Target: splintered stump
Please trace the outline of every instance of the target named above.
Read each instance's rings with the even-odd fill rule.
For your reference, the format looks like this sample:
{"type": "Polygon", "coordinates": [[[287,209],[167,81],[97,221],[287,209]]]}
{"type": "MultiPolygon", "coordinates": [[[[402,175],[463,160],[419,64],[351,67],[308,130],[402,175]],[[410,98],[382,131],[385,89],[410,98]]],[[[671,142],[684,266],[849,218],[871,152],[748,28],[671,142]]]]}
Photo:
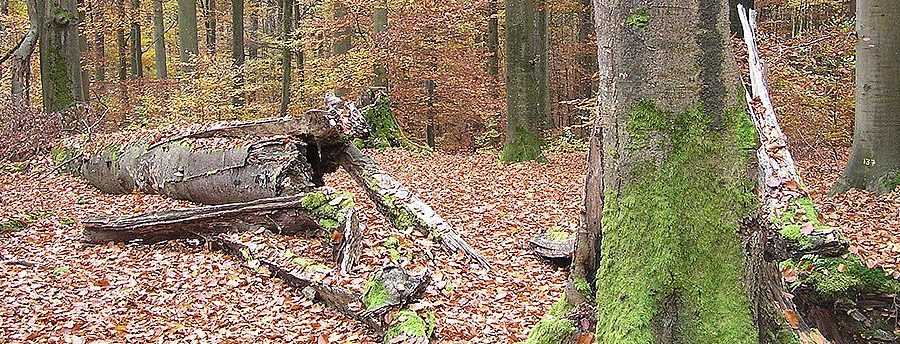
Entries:
{"type": "Polygon", "coordinates": [[[352,197],[345,194],[328,194],[320,192],[311,192],[306,194],[240,203],[175,210],[127,217],[108,217],[83,220],[84,227],[83,240],[88,243],[99,244],[110,242],[136,242],[149,244],[169,240],[189,238],[210,234],[251,231],[264,228],[274,233],[292,235],[304,232],[327,232],[334,243],[333,256],[343,274],[349,273],[355,263],[360,252],[362,235],[353,207],[352,197]]]}
{"type": "Polygon", "coordinates": [[[431,207],[416,196],[398,180],[380,168],[377,163],[354,146],[348,145],[335,152],[335,159],[361,187],[365,189],[370,199],[375,203],[378,210],[391,221],[396,228],[403,230],[414,230],[438,242],[451,253],[461,252],[466,256],[483,267],[490,268],[490,265],[485,258],[467,243],[452,226],[437,214],[431,207]]]}

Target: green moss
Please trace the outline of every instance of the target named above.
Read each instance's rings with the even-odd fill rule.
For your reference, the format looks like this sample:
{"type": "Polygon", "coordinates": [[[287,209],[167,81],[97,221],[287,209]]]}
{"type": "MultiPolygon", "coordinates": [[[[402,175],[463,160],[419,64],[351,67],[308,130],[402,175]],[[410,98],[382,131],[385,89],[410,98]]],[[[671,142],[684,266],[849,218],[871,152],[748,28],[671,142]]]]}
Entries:
{"type": "MultiPolygon", "coordinates": [[[[832,231],[837,230],[822,223],[818,218],[817,211],[810,197],[803,197],[794,200],[784,208],[780,217],[774,221],[783,227],[778,232],[783,238],[797,243],[801,249],[813,249],[814,245],[809,236],[802,233],[802,228],[808,224],[813,225],[813,232],[832,231]]],[[[839,239],[843,240],[842,234],[838,230],[836,233],[839,239]]]]}
{"type": "Polygon", "coordinates": [[[742,115],[735,115],[730,117],[737,119],[734,122],[733,130],[738,147],[745,149],[755,149],[758,145],[758,132],[750,116],[742,115]]]}
{"type": "Polygon", "coordinates": [[[319,192],[312,192],[305,195],[300,199],[301,206],[308,210],[313,210],[324,204],[327,204],[327,198],[326,194],[319,192]]]}
{"type": "Polygon", "coordinates": [[[63,163],[72,158],[75,154],[75,150],[70,148],[62,147],[54,147],[51,151],[51,156],[54,163],[58,165],[63,163]]]}
{"type": "Polygon", "coordinates": [[[337,229],[344,220],[348,211],[354,207],[353,195],[349,193],[339,193],[329,194],[321,192],[310,192],[303,196],[300,201],[300,205],[307,210],[310,218],[318,223],[321,227],[331,230],[337,229]]]}
{"type": "Polygon", "coordinates": [[[891,192],[898,186],[900,186],[900,170],[896,170],[886,174],[880,178],[876,182],[876,187],[874,191],[879,194],[882,194],[891,192]]]}
{"type": "Polygon", "coordinates": [[[557,302],[552,305],[548,313],[548,314],[559,317],[563,317],[574,307],[568,303],[565,293],[562,293],[560,297],[557,302]]]}
{"type": "Polygon", "coordinates": [[[510,141],[508,140],[503,148],[501,155],[501,161],[506,162],[519,162],[530,161],[547,162],[547,160],[543,155],[541,150],[545,143],[544,140],[537,135],[528,131],[521,127],[516,127],[510,141]]]}
{"type": "Polygon", "coordinates": [[[576,330],[572,321],[552,315],[548,314],[541,319],[529,333],[528,337],[524,343],[527,344],[553,344],[560,343],[565,339],[573,334],[576,330]]]}
{"type": "Polygon", "coordinates": [[[390,297],[383,281],[373,278],[365,283],[362,299],[362,301],[367,310],[377,309],[387,303],[390,297]]]}
{"type": "MultiPolygon", "coordinates": [[[[409,337],[415,337],[428,338],[433,330],[434,324],[427,321],[421,317],[416,312],[409,310],[401,310],[392,316],[397,320],[387,331],[384,338],[384,343],[390,343],[392,339],[402,335],[405,335],[409,337]]],[[[432,314],[430,321],[434,319],[432,314]]]]}
{"type": "Polygon", "coordinates": [[[855,255],[849,254],[842,257],[822,257],[815,255],[806,255],[798,261],[788,260],[781,263],[782,268],[791,267],[800,274],[790,287],[795,287],[800,284],[808,284],[813,286],[817,296],[828,300],[857,295],[864,292],[879,293],[900,293],[900,282],[888,276],[882,270],[869,268],[855,255]]]}
{"type": "Polygon", "coordinates": [[[585,278],[576,278],[573,282],[576,291],[578,291],[581,295],[587,299],[593,299],[593,293],[589,283],[585,278]]]}
{"type": "Polygon", "coordinates": [[[423,153],[430,153],[432,148],[417,144],[409,140],[400,126],[392,109],[390,99],[386,96],[379,96],[373,106],[362,114],[372,128],[372,132],[368,140],[354,140],[354,144],[361,148],[377,148],[382,149],[390,147],[401,147],[408,150],[423,153]]]}
{"type": "Polygon", "coordinates": [[[551,240],[560,242],[568,240],[572,238],[573,234],[563,230],[560,226],[553,226],[546,234],[551,240]]]}
{"type": "Polygon", "coordinates": [[[646,7],[641,7],[632,12],[626,19],[626,23],[634,29],[642,31],[648,27],[651,20],[651,18],[648,11],[646,7]]]}
{"type": "Polygon", "coordinates": [[[8,221],[4,221],[0,222],[0,233],[11,232],[16,232],[21,230],[25,228],[25,224],[23,222],[15,220],[10,220],[8,221]]]}
{"type": "Polygon", "coordinates": [[[801,229],[801,225],[791,224],[793,225],[786,225],[779,231],[780,235],[787,239],[797,242],[802,249],[812,249],[814,245],[808,236],[802,234],[801,229]]]}
{"type": "Polygon", "coordinates": [[[678,301],[678,337],[689,343],[758,343],[757,334],[750,316],[748,299],[741,285],[743,249],[737,233],[739,221],[756,208],[753,183],[745,176],[750,155],[737,147],[741,139],[731,126],[743,112],[735,110],[722,115],[729,131],[708,130],[714,118],[697,108],[676,114],[660,111],[652,102],[646,101],[630,112],[627,128],[632,140],[638,140],[654,135],[665,136],[669,141],[667,156],[660,162],[648,163],[633,174],[640,175],[622,186],[621,195],[607,189],[602,223],[604,234],[601,250],[603,254],[597,276],[597,302],[598,314],[597,341],[601,343],[648,343],[655,342],[652,325],[661,304],[674,295],[678,301]]]}

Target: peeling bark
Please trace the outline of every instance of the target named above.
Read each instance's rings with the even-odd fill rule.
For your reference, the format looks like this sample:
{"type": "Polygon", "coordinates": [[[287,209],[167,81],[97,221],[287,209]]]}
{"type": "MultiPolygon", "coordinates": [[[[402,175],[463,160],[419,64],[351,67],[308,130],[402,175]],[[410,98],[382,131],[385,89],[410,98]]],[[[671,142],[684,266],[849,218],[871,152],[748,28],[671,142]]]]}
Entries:
{"type": "Polygon", "coordinates": [[[334,160],[340,164],[367,193],[382,214],[390,219],[396,228],[405,230],[410,229],[430,237],[441,244],[445,249],[451,253],[461,252],[466,256],[483,267],[490,268],[490,265],[485,258],[468,244],[451,225],[442,218],[428,205],[416,196],[399,181],[379,167],[376,162],[361,152],[354,146],[350,145],[334,152],[334,160]]]}

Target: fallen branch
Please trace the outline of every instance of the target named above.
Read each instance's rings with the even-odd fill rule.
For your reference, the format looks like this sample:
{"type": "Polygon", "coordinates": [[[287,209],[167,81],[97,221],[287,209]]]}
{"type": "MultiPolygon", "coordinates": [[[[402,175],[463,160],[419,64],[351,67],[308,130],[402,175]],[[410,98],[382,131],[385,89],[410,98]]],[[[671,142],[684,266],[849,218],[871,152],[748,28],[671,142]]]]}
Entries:
{"type": "Polygon", "coordinates": [[[335,152],[335,159],[367,193],[376,205],[380,212],[391,220],[394,226],[402,230],[415,230],[439,243],[450,253],[460,252],[483,267],[490,269],[490,265],[485,258],[468,244],[453,227],[437,214],[431,207],[416,196],[399,181],[391,175],[380,168],[375,161],[363,153],[353,145],[348,145],[335,152]]]}
{"type": "Polygon", "coordinates": [[[128,217],[114,217],[94,218],[83,221],[84,226],[83,239],[86,243],[97,244],[112,242],[138,242],[150,244],[162,241],[194,237],[197,232],[205,234],[248,231],[265,228],[277,233],[289,235],[309,231],[322,230],[321,226],[310,217],[310,210],[304,204],[303,200],[306,195],[297,195],[280,198],[263,199],[245,203],[239,203],[175,210],[128,217]]]}

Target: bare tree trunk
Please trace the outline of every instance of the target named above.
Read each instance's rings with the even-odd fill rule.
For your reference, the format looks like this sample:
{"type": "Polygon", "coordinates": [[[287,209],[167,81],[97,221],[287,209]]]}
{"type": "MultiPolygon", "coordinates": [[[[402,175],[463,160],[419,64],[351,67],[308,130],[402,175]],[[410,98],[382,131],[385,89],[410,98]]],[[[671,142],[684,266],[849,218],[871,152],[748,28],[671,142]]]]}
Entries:
{"type": "Polygon", "coordinates": [[[141,20],[143,16],[141,14],[140,0],[132,0],[132,11],[133,9],[131,24],[131,31],[130,35],[131,39],[131,73],[132,77],[137,78],[143,77],[142,54],[141,20]]]}
{"type": "Polygon", "coordinates": [[[29,17],[31,25],[25,36],[20,42],[18,46],[12,53],[10,57],[11,61],[11,86],[12,106],[19,111],[24,111],[31,107],[30,93],[28,79],[30,72],[30,66],[31,58],[38,41],[38,29],[39,21],[37,17],[35,0],[28,0],[27,3],[29,17]]]}
{"type": "Polygon", "coordinates": [[[496,78],[499,76],[499,29],[498,0],[490,0],[489,2],[488,25],[486,41],[488,52],[487,70],[490,75],[496,78]]]}
{"type": "Polygon", "coordinates": [[[244,0],[232,0],[232,57],[235,70],[234,84],[236,92],[232,100],[233,105],[237,107],[244,105],[244,96],[243,91],[244,79],[243,68],[245,60],[244,43],[244,24],[243,20],[244,10],[244,0]]]}
{"type": "Polygon", "coordinates": [[[292,33],[292,18],[293,0],[282,0],[282,17],[284,46],[282,52],[282,62],[283,66],[282,75],[282,94],[280,112],[281,116],[287,116],[291,99],[291,62],[292,53],[290,48],[292,33]]]}
{"type": "Polygon", "coordinates": [[[210,55],[214,55],[216,51],[217,37],[217,16],[215,0],[204,0],[205,4],[204,8],[205,10],[206,45],[206,48],[210,55]]]}
{"type": "Polygon", "coordinates": [[[0,15],[8,15],[9,13],[9,0],[0,0],[0,15]]]}
{"type": "Polygon", "coordinates": [[[178,27],[179,49],[180,61],[182,65],[182,71],[193,71],[193,58],[199,54],[197,26],[197,17],[196,0],[178,0],[178,27]]]}
{"type": "Polygon", "coordinates": [[[900,12],[900,2],[890,1],[857,0],[857,33],[860,39],[857,48],[857,62],[856,77],[857,81],[856,114],[852,153],[848,164],[841,179],[834,188],[834,192],[842,192],[854,187],[882,193],[891,192],[900,182],[900,99],[900,54],[900,23],[896,20],[900,12]]]}
{"type": "Polygon", "coordinates": [[[547,13],[538,0],[507,0],[506,5],[506,60],[507,122],[506,141],[501,160],[509,162],[536,160],[541,161],[546,160],[540,151],[544,141],[541,139],[542,131],[551,125],[549,95],[547,13]]]}
{"type": "MultiPolygon", "coordinates": [[[[344,59],[352,47],[352,29],[343,23],[348,12],[348,8],[340,0],[336,0],[334,6],[334,20],[338,23],[339,27],[336,32],[332,46],[332,53],[338,57],[338,64],[337,69],[344,65],[344,59]]],[[[344,86],[346,85],[340,85],[335,91],[336,96],[343,98],[349,93],[349,89],[344,86]]]]}
{"type": "Polygon", "coordinates": [[[259,13],[258,15],[259,8],[251,13],[250,20],[250,25],[249,29],[250,33],[249,46],[249,52],[248,54],[251,59],[255,59],[259,57],[258,56],[259,45],[257,42],[260,28],[259,13]]]}
{"type": "Polygon", "coordinates": [[[124,28],[124,21],[127,16],[124,0],[117,0],[118,11],[120,16],[116,23],[116,40],[118,56],[118,80],[121,82],[127,80],[127,46],[124,28]]]}
{"type": "Polygon", "coordinates": [[[156,77],[159,79],[167,79],[167,61],[165,41],[164,12],[163,14],[162,0],[151,0],[153,7],[154,42],[155,64],[156,77]]]}
{"type": "MultiPolygon", "coordinates": [[[[387,37],[384,33],[387,31],[388,19],[388,8],[389,4],[387,0],[382,0],[380,3],[376,4],[373,13],[374,33],[378,48],[380,50],[379,54],[385,54],[387,37]]],[[[387,69],[385,63],[380,58],[374,69],[375,78],[374,81],[374,86],[381,88],[387,91],[388,83],[387,69]]]]}

